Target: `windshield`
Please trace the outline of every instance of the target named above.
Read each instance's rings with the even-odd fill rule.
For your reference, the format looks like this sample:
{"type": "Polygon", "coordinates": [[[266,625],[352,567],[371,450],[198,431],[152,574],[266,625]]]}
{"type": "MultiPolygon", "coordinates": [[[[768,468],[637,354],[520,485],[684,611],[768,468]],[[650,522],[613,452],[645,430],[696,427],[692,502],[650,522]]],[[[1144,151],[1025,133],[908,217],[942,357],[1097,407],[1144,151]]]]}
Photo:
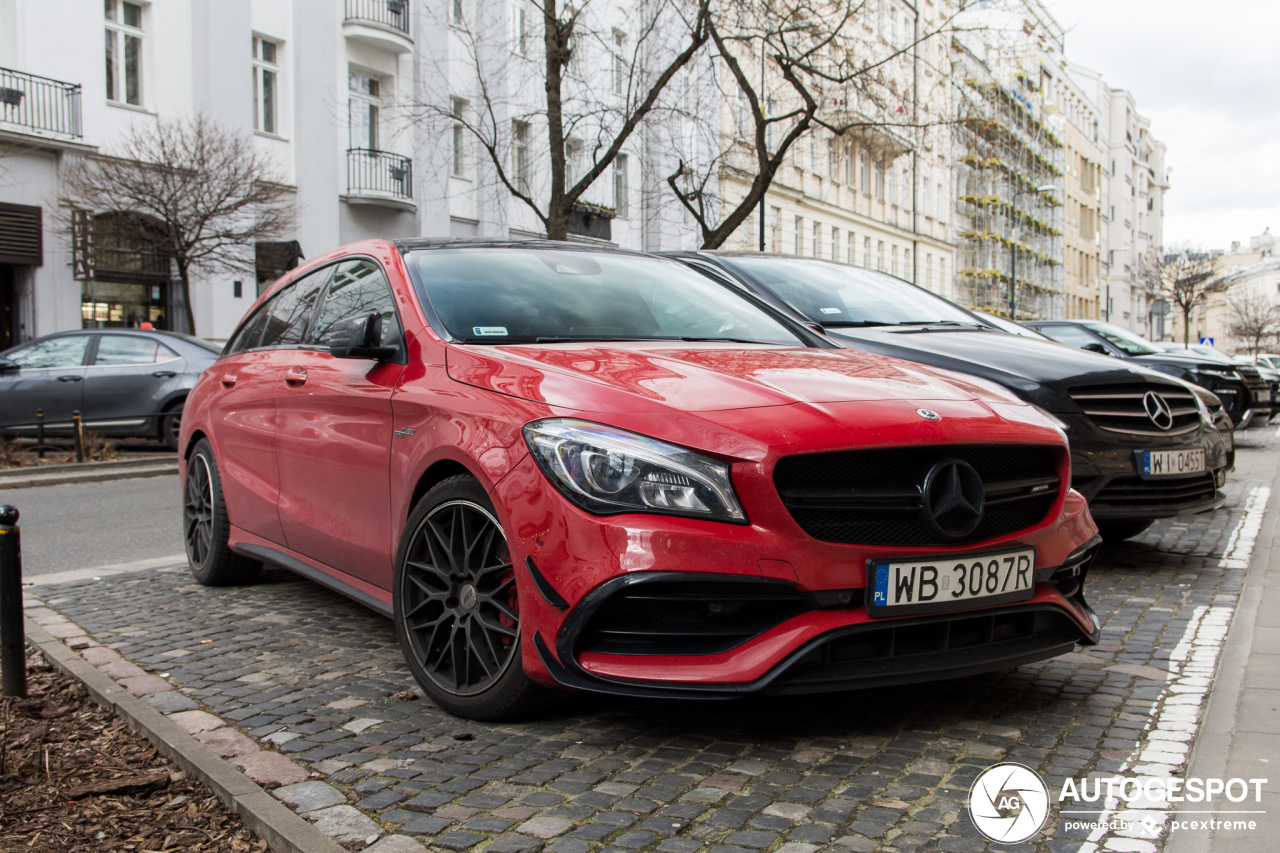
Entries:
{"type": "Polygon", "coordinates": [[[981,326],[975,317],[949,302],[909,283],[881,273],[823,261],[761,256],[733,256],[728,261],[758,278],[794,307],[813,320],[827,326],[919,324],[936,322],[981,326]]]}
{"type": "Polygon", "coordinates": [[[810,345],[779,320],[739,295],[674,261],[631,255],[588,251],[504,248],[434,249],[409,253],[408,259],[419,275],[431,306],[451,336],[464,343],[496,344],[626,340],[716,340],[796,346],[810,345]]]}
{"type": "Polygon", "coordinates": [[[1104,323],[1088,324],[1088,328],[1129,355],[1157,354],[1163,351],[1144,339],[1124,329],[1104,323]]]}
{"type": "Polygon", "coordinates": [[[982,320],[993,327],[1012,334],[1039,340],[1047,340],[1045,336],[1021,324],[1006,318],[981,312],[973,312],[982,320]]]}

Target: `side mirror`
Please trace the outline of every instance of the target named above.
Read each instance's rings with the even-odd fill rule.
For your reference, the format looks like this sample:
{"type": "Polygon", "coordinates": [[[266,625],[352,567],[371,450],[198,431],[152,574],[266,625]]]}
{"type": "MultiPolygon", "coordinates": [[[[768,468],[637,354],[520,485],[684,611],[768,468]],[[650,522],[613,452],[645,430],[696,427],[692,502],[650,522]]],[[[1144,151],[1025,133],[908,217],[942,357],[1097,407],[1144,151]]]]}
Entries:
{"type": "Polygon", "coordinates": [[[1094,342],[1086,344],[1082,348],[1083,350],[1097,353],[1105,355],[1111,355],[1110,351],[1101,343],[1094,342]]]}
{"type": "Polygon", "coordinates": [[[20,365],[7,359],[0,358],[0,374],[19,371],[20,369],[20,365]]]}
{"type": "Polygon", "coordinates": [[[825,334],[825,328],[821,323],[810,320],[805,320],[804,325],[811,330],[819,334],[825,334]]]}
{"type": "Polygon", "coordinates": [[[398,349],[381,345],[383,321],[382,315],[375,312],[344,319],[334,324],[330,337],[330,353],[337,358],[352,358],[382,360],[390,359],[396,355],[398,349]]]}

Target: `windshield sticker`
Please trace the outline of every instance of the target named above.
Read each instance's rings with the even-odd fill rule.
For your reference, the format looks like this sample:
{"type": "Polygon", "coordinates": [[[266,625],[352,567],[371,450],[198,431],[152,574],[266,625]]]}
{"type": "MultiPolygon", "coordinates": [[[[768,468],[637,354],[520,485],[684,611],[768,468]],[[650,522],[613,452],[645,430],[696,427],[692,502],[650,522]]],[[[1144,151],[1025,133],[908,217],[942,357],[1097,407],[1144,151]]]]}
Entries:
{"type": "Polygon", "coordinates": [[[838,308],[821,308],[820,310],[822,314],[830,315],[842,313],[842,309],[838,308]]]}
{"type": "Polygon", "coordinates": [[[508,332],[506,327],[501,327],[496,326],[492,327],[473,327],[473,333],[478,336],[508,336],[508,332]]]}

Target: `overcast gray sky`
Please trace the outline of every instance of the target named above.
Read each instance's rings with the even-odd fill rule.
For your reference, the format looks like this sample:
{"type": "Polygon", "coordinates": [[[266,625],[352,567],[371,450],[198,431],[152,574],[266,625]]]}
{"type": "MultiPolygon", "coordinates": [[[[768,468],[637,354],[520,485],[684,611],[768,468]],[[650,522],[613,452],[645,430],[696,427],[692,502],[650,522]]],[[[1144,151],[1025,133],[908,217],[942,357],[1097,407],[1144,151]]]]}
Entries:
{"type": "Polygon", "coordinates": [[[1275,44],[1280,28],[1280,3],[1266,0],[1044,0],[1066,30],[1066,57],[1103,73],[1113,88],[1129,89],[1135,97],[1139,112],[1151,118],[1151,133],[1167,144],[1172,188],[1165,203],[1165,244],[1185,242],[1205,248],[1227,248],[1232,240],[1246,241],[1267,227],[1280,234],[1280,53],[1275,44]]]}

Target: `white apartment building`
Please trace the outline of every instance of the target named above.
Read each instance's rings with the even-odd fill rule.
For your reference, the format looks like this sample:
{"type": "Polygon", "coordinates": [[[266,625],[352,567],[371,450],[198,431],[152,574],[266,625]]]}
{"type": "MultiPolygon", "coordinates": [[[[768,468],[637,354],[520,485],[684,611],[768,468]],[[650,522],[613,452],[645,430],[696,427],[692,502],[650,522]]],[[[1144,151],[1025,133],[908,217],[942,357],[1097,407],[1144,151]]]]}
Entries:
{"type": "MultiPolygon", "coordinates": [[[[947,34],[937,32],[952,12],[952,2],[907,3],[900,0],[873,0],[862,6],[854,32],[839,43],[851,50],[878,57],[877,71],[899,95],[887,107],[857,93],[858,85],[828,97],[818,114],[834,126],[866,124],[841,134],[817,127],[796,142],[765,198],[762,246],[759,206],[726,243],[725,248],[768,251],[840,261],[890,273],[950,298],[956,253],[952,238],[952,149],[949,125],[951,68],[947,34]]],[[[754,175],[754,155],[749,153],[735,104],[726,99],[721,126],[722,146],[729,154],[720,176],[720,190],[730,205],[741,199],[754,175]]],[[[784,115],[798,105],[788,87],[776,78],[763,87],[770,115],[784,115]]]]}
{"type": "Polygon", "coordinates": [[[1171,188],[1165,163],[1166,145],[1151,134],[1150,120],[1139,113],[1132,93],[1111,87],[1100,73],[1072,63],[1068,72],[1098,107],[1103,148],[1102,261],[1101,284],[1103,291],[1101,318],[1149,337],[1155,326],[1150,308],[1155,298],[1138,285],[1138,261],[1151,249],[1163,249],[1163,195],[1171,188]]]}
{"type": "MultiPolygon", "coordinates": [[[[519,236],[545,233],[533,211],[514,198],[466,126],[491,126],[507,178],[538,199],[546,185],[542,48],[533,4],[471,0],[105,0],[104,5],[61,0],[0,0],[0,347],[49,332],[91,325],[181,325],[180,290],[168,259],[121,246],[99,261],[96,282],[75,279],[58,177],[71,156],[110,151],[113,143],[138,122],[203,114],[250,135],[260,150],[270,155],[295,193],[297,229],[273,245],[245,248],[250,267],[242,273],[206,276],[192,284],[196,334],[225,339],[264,283],[295,262],[294,248],[309,258],[357,239],[427,236],[519,236]]],[[[669,171],[658,134],[645,131],[631,137],[613,168],[591,187],[573,227],[581,236],[631,248],[686,248],[694,245],[660,179],[669,171]]],[[[638,43],[643,3],[614,0],[592,7],[576,52],[566,89],[584,115],[611,99],[598,113],[627,107],[630,70],[661,59],[667,44],[638,43]]],[[[594,127],[580,122],[566,145],[572,170],[590,167],[594,127]]],[[[706,82],[705,69],[691,68],[688,77],[706,82]]]]}

